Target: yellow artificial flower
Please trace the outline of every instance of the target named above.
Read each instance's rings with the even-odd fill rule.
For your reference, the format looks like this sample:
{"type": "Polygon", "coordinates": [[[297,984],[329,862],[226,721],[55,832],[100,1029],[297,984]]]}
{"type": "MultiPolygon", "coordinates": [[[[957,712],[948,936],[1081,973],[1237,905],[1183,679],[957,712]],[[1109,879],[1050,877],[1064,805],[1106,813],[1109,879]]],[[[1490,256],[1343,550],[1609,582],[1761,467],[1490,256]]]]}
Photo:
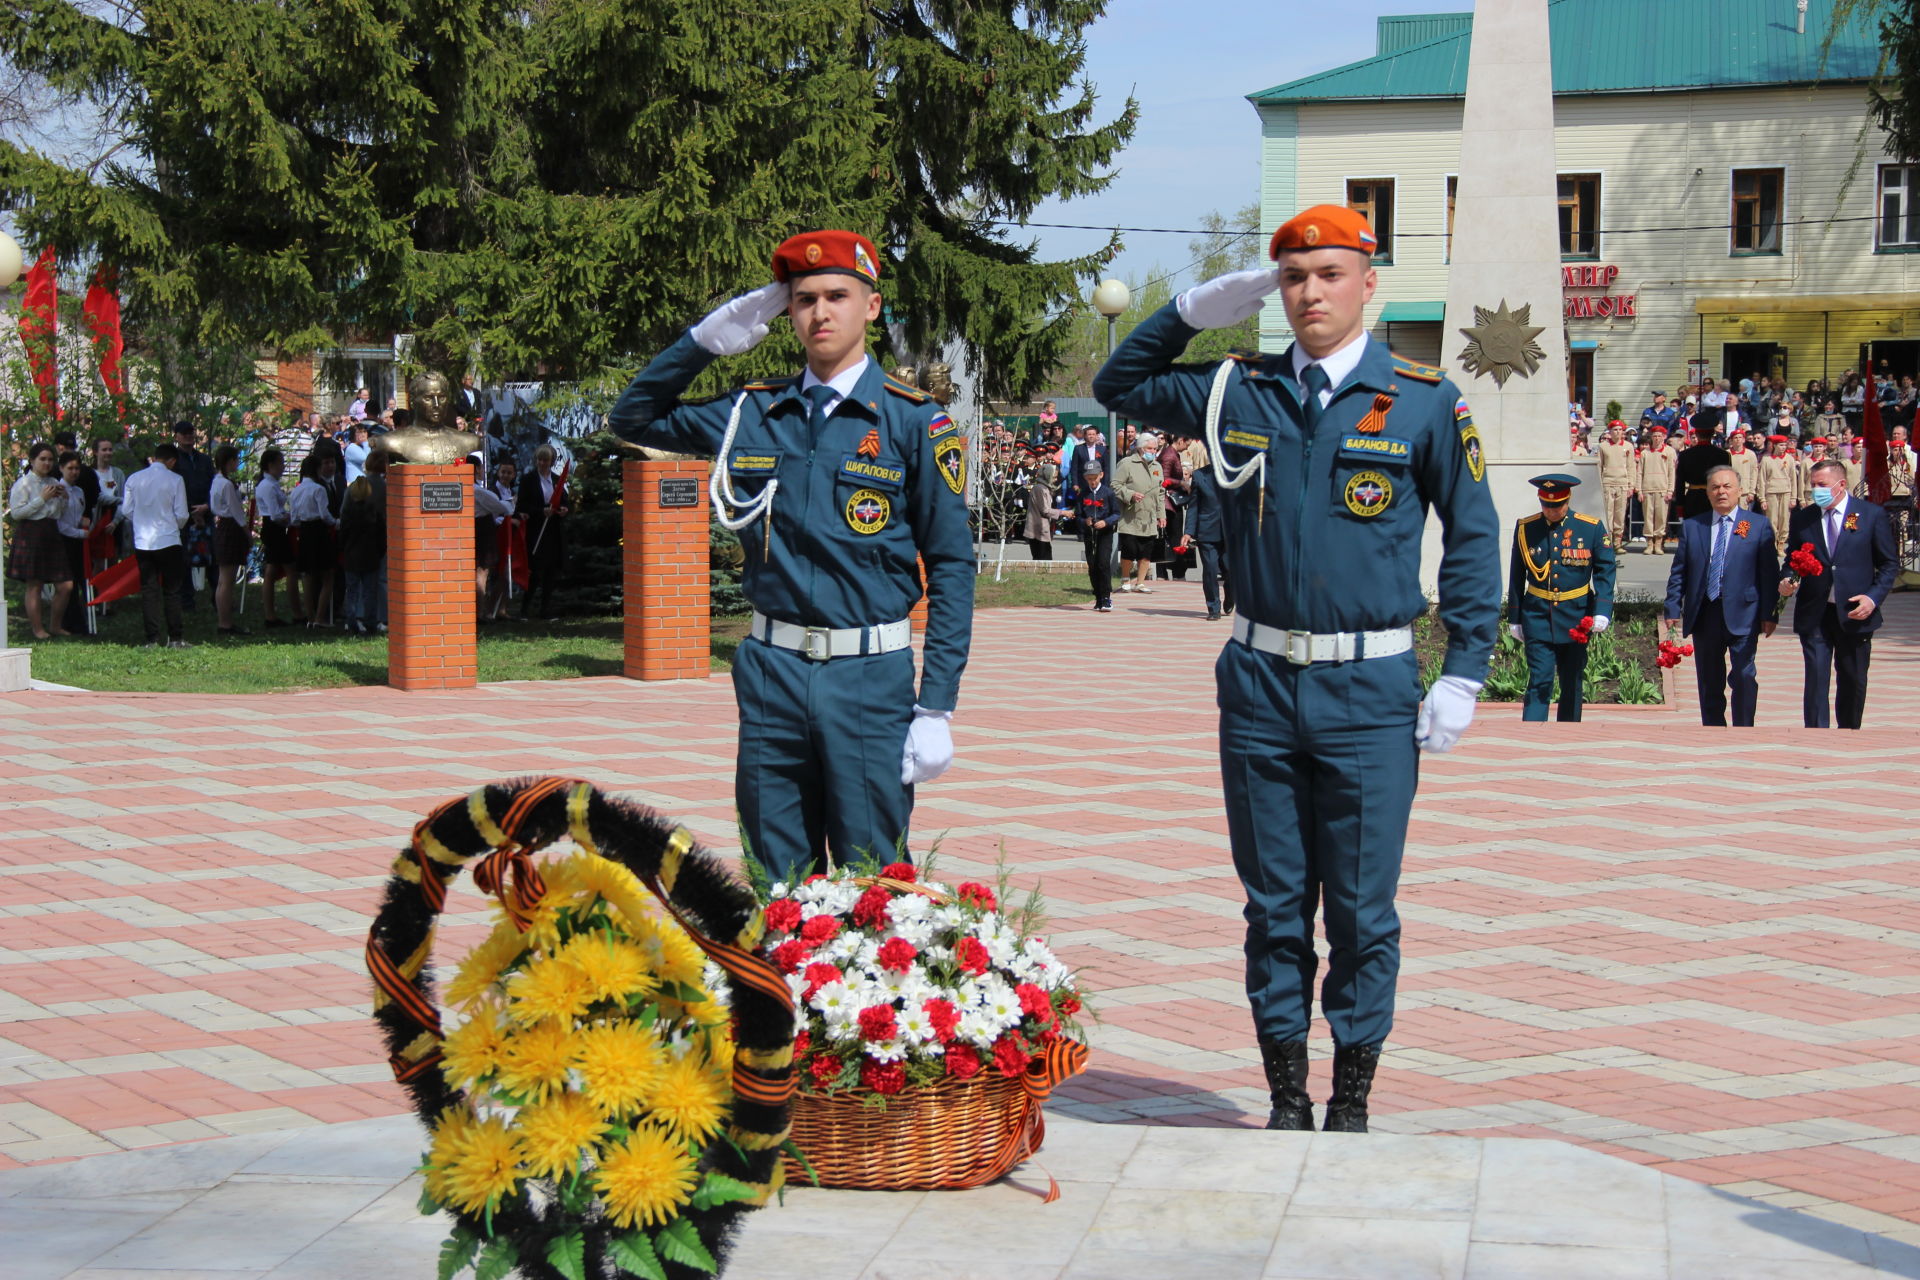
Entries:
{"type": "Polygon", "coordinates": [[[667,1126],[684,1141],[699,1143],[719,1127],[725,1116],[730,1093],[714,1078],[705,1062],[695,1053],[687,1052],[666,1062],[657,1073],[643,1101],[654,1119],[667,1126]]]}
{"type": "Polygon", "coordinates": [[[675,922],[663,920],[649,923],[645,929],[634,928],[630,930],[646,955],[649,967],[663,983],[679,983],[694,987],[701,986],[705,964],[705,956],[675,922]]]}
{"type": "Polygon", "coordinates": [[[551,1019],[567,1025],[586,1012],[594,997],[587,977],[578,966],[563,958],[549,957],[537,961],[515,975],[508,983],[509,1015],[515,1022],[524,1025],[551,1019]]]}
{"type": "Polygon", "coordinates": [[[597,1141],[607,1127],[591,1102],[580,1093],[562,1092],[543,1103],[522,1109],[516,1117],[523,1155],[531,1176],[557,1178],[572,1172],[577,1166],[582,1148],[597,1141]]]}
{"type": "Polygon", "coordinates": [[[457,1087],[466,1087],[503,1066],[506,1044],[505,1030],[500,1021],[500,1005],[489,1000],[470,1009],[468,1020],[446,1037],[442,1047],[444,1057],[443,1070],[449,1082],[457,1087]]]}
{"type": "Polygon", "coordinates": [[[640,1105],[659,1071],[662,1058],[661,1046],[653,1031],[629,1020],[585,1029],[578,1036],[582,1090],[604,1116],[619,1116],[640,1105]]]}
{"type": "Polygon", "coordinates": [[[564,1087],[569,1070],[576,1064],[582,1044],[569,1027],[552,1021],[510,1032],[507,1038],[499,1085],[536,1101],[564,1087]]]}
{"type": "Polygon", "coordinates": [[[648,996],[657,988],[657,980],[647,968],[645,955],[631,943],[597,934],[583,934],[572,939],[562,950],[560,958],[573,965],[581,972],[594,999],[624,1001],[631,995],[648,996]]]}
{"type": "Polygon", "coordinates": [[[502,1118],[479,1120],[452,1110],[444,1114],[436,1132],[430,1159],[429,1189],[443,1202],[475,1215],[497,1205],[502,1197],[511,1193],[520,1179],[518,1140],[502,1118]]]}
{"type": "Polygon", "coordinates": [[[602,1196],[609,1216],[620,1227],[650,1227],[668,1223],[688,1201],[696,1183],[695,1165],[684,1145],[654,1126],[640,1126],[624,1141],[608,1149],[593,1179],[602,1196]]]}
{"type": "Polygon", "coordinates": [[[629,918],[651,910],[652,896],[636,875],[625,867],[605,858],[582,854],[575,869],[581,887],[597,894],[629,918]]]}
{"type": "Polygon", "coordinates": [[[525,937],[509,923],[504,923],[494,929],[487,939],[473,948],[457,967],[456,975],[446,988],[443,1001],[449,1006],[462,1007],[485,995],[512,961],[518,957],[526,945],[525,937]]]}

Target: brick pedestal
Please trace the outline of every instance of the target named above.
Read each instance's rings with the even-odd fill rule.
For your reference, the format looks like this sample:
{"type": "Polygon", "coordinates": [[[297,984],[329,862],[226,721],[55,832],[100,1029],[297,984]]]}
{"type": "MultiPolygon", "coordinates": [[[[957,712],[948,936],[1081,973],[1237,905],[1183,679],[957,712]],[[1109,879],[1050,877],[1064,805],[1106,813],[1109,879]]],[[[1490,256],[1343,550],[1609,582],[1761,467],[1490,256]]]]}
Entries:
{"type": "Polygon", "coordinates": [[[389,685],[402,690],[430,690],[474,687],[477,682],[473,469],[466,464],[434,465],[409,464],[391,467],[387,474],[387,516],[389,611],[389,685]],[[462,503],[458,511],[421,511],[422,486],[429,484],[458,484],[462,503]]]}
{"type": "Polygon", "coordinates": [[[705,679],[711,670],[708,462],[647,460],[623,462],[624,616],[624,675],[639,680],[705,679]],[[685,493],[689,484],[697,497],[691,506],[663,506],[663,494],[673,490],[685,493]]]}

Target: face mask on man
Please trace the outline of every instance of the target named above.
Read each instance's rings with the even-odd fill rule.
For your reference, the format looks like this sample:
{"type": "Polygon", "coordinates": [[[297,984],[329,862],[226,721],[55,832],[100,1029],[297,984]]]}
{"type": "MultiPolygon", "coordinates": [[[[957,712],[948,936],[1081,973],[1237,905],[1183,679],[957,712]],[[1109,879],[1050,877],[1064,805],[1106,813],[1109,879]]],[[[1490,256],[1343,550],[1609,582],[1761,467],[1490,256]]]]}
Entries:
{"type": "Polygon", "coordinates": [[[1815,505],[1823,509],[1830,507],[1836,499],[1836,492],[1828,486],[1817,485],[1812,487],[1811,496],[1815,505]]]}

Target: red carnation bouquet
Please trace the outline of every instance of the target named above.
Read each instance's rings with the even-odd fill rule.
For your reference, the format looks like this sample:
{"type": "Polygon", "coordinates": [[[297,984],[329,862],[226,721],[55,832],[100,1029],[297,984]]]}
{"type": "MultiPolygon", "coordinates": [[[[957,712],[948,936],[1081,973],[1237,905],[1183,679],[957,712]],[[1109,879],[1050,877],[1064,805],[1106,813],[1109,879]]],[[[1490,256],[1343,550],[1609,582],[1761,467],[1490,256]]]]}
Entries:
{"type": "Polygon", "coordinates": [[[1663,639],[1659,644],[1659,650],[1656,660],[1658,667],[1665,669],[1676,668],[1682,660],[1693,655],[1695,647],[1691,644],[1683,644],[1663,639]]]}
{"type": "Polygon", "coordinates": [[[1590,643],[1595,620],[1593,616],[1583,616],[1578,625],[1569,629],[1569,635],[1572,640],[1584,645],[1590,643]]]}
{"type": "Polygon", "coordinates": [[[1800,547],[1789,554],[1787,564],[1789,569],[1797,579],[1821,576],[1823,569],[1813,543],[1803,543],[1800,547]]]}
{"type": "Polygon", "coordinates": [[[1085,1043],[1075,1016],[1084,1008],[1072,973],[1033,931],[1041,919],[1037,898],[1003,916],[995,888],[975,881],[949,886],[919,879],[912,864],[898,863],[811,877],[800,885],[773,884],[765,907],[768,955],[786,976],[801,1014],[794,1055],[802,1091],[821,1095],[856,1089],[887,1096],[949,1077],[965,1080],[987,1070],[1018,1078],[1047,1046],[1063,1038],[1085,1043]]]}

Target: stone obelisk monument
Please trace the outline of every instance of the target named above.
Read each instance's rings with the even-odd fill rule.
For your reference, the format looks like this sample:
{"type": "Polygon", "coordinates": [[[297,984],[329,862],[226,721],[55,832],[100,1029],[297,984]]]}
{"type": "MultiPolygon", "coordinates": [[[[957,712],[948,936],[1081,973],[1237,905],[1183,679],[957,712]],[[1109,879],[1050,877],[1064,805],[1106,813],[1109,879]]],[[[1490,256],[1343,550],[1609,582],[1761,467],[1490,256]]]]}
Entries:
{"type": "MultiPolygon", "coordinates": [[[[1597,481],[1591,459],[1570,460],[1566,352],[1563,322],[1548,0],[1475,0],[1441,360],[1463,393],[1483,444],[1487,475],[1504,527],[1539,507],[1528,477],[1549,471],[1569,471],[1584,480],[1575,497],[1576,509],[1598,511],[1597,481]]],[[[1422,558],[1437,568],[1437,554],[1422,558]]]]}

